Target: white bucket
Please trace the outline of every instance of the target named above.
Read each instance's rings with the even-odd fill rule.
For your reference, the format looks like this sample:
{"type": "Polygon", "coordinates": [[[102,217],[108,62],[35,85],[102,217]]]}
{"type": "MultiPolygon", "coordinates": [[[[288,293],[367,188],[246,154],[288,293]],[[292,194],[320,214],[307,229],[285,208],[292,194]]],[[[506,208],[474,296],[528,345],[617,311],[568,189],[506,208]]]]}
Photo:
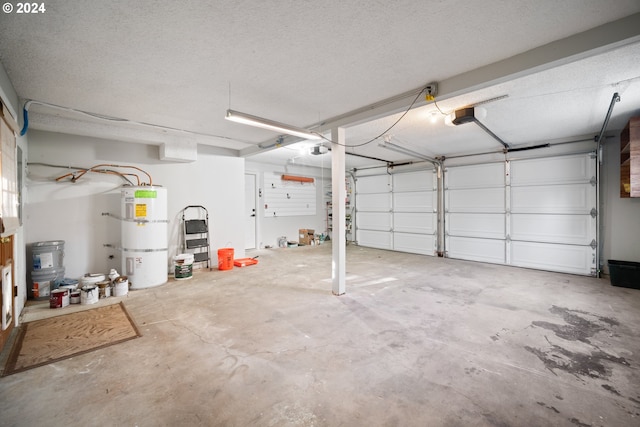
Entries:
{"type": "Polygon", "coordinates": [[[33,256],[33,270],[57,268],[63,267],[64,249],[65,241],[47,241],[43,242],[36,242],[31,245],[31,249],[33,256]]]}
{"type": "Polygon", "coordinates": [[[38,300],[45,299],[49,299],[52,290],[57,289],[59,284],[61,283],[64,278],[65,271],[64,267],[60,268],[50,268],[31,271],[31,286],[29,294],[30,298],[38,300]]]}
{"type": "Polygon", "coordinates": [[[175,270],[174,275],[175,280],[179,280],[190,279],[192,276],[193,267],[194,259],[194,254],[181,254],[173,257],[175,270]]]}
{"type": "Polygon", "coordinates": [[[120,296],[124,296],[128,294],[129,286],[129,284],[127,278],[123,276],[120,276],[115,279],[113,283],[114,284],[113,289],[113,295],[117,297],[120,296]]]}
{"type": "Polygon", "coordinates": [[[81,288],[81,305],[85,305],[97,303],[99,299],[99,288],[95,285],[86,285],[81,288]]]}
{"type": "Polygon", "coordinates": [[[96,273],[88,273],[83,276],[80,280],[80,287],[82,287],[88,285],[97,285],[98,282],[101,282],[106,280],[106,278],[104,274],[96,273]]]}

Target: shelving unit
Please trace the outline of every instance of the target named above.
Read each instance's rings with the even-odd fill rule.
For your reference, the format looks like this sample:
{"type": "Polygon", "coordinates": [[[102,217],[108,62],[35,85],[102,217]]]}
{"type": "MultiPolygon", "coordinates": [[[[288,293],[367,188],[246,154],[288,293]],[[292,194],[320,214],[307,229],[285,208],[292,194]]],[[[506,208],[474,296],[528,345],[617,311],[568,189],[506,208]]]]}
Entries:
{"type": "Polygon", "coordinates": [[[640,115],[630,119],[620,136],[620,197],[624,198],[635,197],[640,197],[640,115]]]}
{"type": "MultiPolygon", "coordinates": [[[[351,205],[352,189],[350,180],[347,176],[345,180],[346,195],[345,206],[346,211],[345,215],[346,231],[346,240],[348,241],[352,240],[352,213],[353,209],[351,205]]],[[[327,233],[330,235],[333,227],[332,208],[332,195],[331,186],[329,183],[329,190],[324,193],[327,199],[325,203],[327,233]]]]}

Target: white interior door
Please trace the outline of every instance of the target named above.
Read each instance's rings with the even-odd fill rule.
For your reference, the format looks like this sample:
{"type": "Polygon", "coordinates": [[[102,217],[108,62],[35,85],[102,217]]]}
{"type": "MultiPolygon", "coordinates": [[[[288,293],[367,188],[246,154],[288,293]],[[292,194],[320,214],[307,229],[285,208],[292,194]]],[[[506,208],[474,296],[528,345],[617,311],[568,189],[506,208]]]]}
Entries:
{"type": "Polygon", "coordinates": [[[256,249],[256,229],[257,225],[256,218],[257,213],[256,210],[256,182],[257,178],[255,174],[246,173],[245,176],[245,241],[245,249],[256,249]]]}

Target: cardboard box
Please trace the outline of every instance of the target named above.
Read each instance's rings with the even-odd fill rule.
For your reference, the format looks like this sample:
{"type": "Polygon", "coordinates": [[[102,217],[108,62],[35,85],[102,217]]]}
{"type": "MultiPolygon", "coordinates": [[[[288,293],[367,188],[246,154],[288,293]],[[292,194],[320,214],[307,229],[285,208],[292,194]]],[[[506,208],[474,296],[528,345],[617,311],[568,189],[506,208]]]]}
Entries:
{"type": "Polygon", "coordinates": [[[310,245],[314,238],[315,232],[313,229],[299,229],[299,244],[308,245],[310,245]]]}

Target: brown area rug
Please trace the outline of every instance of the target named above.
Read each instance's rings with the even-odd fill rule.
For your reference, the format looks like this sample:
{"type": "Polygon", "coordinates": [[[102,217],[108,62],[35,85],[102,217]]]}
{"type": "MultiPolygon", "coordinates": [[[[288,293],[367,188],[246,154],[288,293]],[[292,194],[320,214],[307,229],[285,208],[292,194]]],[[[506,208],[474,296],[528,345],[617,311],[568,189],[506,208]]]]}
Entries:
{"type": "Polygon", "coordinates": [[[122,302],[119,303],[51,318],[24,323],[21,327],[10,354],[2,377],[51,363],[136,338],[141,335],[133,320],[128,313],[122,302]]]}

